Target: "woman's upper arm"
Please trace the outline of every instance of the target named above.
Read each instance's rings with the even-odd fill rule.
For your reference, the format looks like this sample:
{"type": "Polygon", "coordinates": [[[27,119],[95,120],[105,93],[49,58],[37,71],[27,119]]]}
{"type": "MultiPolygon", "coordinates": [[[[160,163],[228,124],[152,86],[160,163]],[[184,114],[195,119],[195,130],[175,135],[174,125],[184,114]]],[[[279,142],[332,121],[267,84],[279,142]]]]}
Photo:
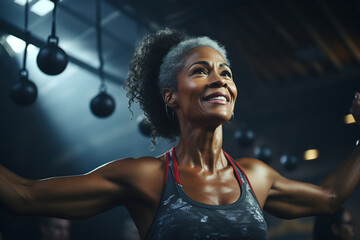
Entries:
{"type": "Polygon", "coordinates": [[[266,211],[275,216],[283,218],[293,218],[328,213],[331,209],[331,198],[332,196],[330,191],[320,186],[288,179],[282,176],[272,168],[261,161],[256,159],[242,159],[239,162],[243,167],[247,175],[261,206],[266,211]]]}
{"type": "Polygon", "coordinates": [[[316,215],[321,215],[329,213],[332,211],[332,195],[331,191],[322,187],[312,184],[287,179],[276,173],[274,174],[276,175],[268,195],[264,208],[266,211],[275,216],[283,218],[293,218],[316,215]]]}
{"type": "Polygon", "coordinates": [[[131,198],[136,197],[136,186],[140,180],[137,179],[137,168],[141,164],[138,159],[125,159],[115,161],[98,168],[87,174],[76,176],[51,178],[42,180],[29,180],[25,185],[23,195],[24,205],[19,214],[27,214],[45,215],[66,218],[79,218],[88,217],[104,211],[123,203],[131,198]]]}

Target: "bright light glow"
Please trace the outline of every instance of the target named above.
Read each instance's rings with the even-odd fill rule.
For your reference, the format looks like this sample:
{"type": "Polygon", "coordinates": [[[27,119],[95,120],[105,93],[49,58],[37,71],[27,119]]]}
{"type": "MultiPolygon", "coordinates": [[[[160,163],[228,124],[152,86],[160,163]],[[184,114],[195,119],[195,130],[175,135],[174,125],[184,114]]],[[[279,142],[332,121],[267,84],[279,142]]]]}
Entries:
{"type": "Polygon", "coordinates": [[[355,120],[352,114],[349,114],[345,116],[344,119],[345,124],[351,124],[355,123],[355,120]]]}
{"type": "MultiPolygon", "coordinates": [[[[14,2],[22,6],[24,6],[26,4],[26,0],[14,0],[14,2]]],[[[29,4],[31,1],[33,0],[29,0],[29,4]]]]}
{"type": "Polygon", "coordinates": [[[40,16],[43,16],[52,11],[54,7],[54,3],[48,0],[39,0],[39,1],[32,5],[30,9],[33,12],[40,16]]]}
{"type": "Polygon", "coordinates": [[[319,156],[319,151],[316,149],[310,149],[306,151],[305,151],[304,155],[304,159],[307,160],[313,160],[318,158],[319,156]]]}
{"type": "Polygon", "coordinates": [[[39,50],[39,48],[31,44],[29,44],[27,50],[29,52],[38,52],[39,50]]]}
{"type": "Polygon", "coordinates": [[[14,52],[19,53],[23,51],[24,51],[25,46],[25,42],[23,40],[12,35],[8,35],[6,38],[7,43],[8,43],[14,52]]]}
{"type": "MultiPolygon", "coordinates": [[[[6,38],[6,41],[15,53],[20,53],[24,51],[25,45],[25,41],[12,35],[8,35],[6,38]]],[[[38,51],[38,48],[31,44],[29,44],[28,47],[28,52],[33,52],[38,51]]]]}

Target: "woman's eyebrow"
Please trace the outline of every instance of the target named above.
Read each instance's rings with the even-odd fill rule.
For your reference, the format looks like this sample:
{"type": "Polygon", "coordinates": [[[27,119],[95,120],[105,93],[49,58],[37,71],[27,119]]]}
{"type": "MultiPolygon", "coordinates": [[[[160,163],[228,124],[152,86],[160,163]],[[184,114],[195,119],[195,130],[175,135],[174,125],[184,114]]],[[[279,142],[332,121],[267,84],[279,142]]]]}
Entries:
{"type": "Polygon", "coordinates": [[[223,63],[219,64],[220,67],[224,67],[225,66],[229,68],[230,69],[231,69],[229,65],[225,63],[223,63]]]}
{"type": "Polygon", "coordinates": [[[193,65],[200,64],[206,65],[210,66],[210,63],[206,61],[199,61],[192,63],[189,68],[190,69],[193,65]]]}
{"type": "MultiPolygon", "coordinates": [[[[193,65],[200,64],[206,65],[210,66],[210,63],[206,61],[199,61],[192,63],[189,68],[190,69],[193,65]]],[[[225,66],[229,68],[230,69],[231,69],[227,63],[223,63],[219,64],[220,67],[224,67],[225,66]]]]}

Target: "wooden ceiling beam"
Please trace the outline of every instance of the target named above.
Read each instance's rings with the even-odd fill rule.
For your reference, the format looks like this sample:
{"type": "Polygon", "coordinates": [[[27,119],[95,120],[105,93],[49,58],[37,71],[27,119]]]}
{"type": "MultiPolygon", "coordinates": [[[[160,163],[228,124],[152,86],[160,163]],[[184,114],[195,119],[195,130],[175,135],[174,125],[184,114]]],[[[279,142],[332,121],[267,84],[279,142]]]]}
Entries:
{"type": "Polygon", "coordinates": [[[250,54],[257,64],[259,66],[263,73],[264,73],[269,77],[266,79],[270,80],[270,83],[276,83],[278,78],[276,75],[278,74],[278,70],[277,70],[267,62],[265,61],[264,63],[264,50],[261,50],[257,43],[256,44],[254,38],[250,36],[247,32],[242,29],[240,35],[241,33],[243,40],[244,38],[244,44],[248,46],[246,49],[251,53],[248,54],[250,54]]]}
{"type": "Polygon", "coordinates": [[[322,51],[326,54],[334,66],[335,68],[340,69],[342,66],[342,64],[338,57],[337,57],[335,53],[333,53],[331,49],[322,38],[318,32],[316,30],[310,23],[306,18],[304,14],[303,14],[289,1],[284,1],[284,3],[286,3],[290,10],[299,20],[309,34],[322,51]]]}
{"type": "Polygon", "coordinates": [[[262,15],[265,19],[267,21],[272,25],[276,32],[283,37],[283,38],[288,44],[291,48],[295,49],[299,47],[299,45],[297,42],[285,28],[276,20],[275,20],[263,6],[264,5],[258,5],[258,8],[262,15]]]}
{"type": "MultiPolygon", "coordinates": [[[[288,45],[289,46],[295,51],[299,48],[299,44],[291,35],[286,29],[283,25],[282,25],[272,16],[270,14],[262,5],[258,5],[258,8],[262,14],[266,21],[270,22],[271,24],[274,28],[283,38],[288,45]]],[[[292,60],[292,65],[300,75],[305,76],[309,75],[308,74],[308,69],[305,65],[300,63],[300,62],[292,60]]],[[[313,62],[310,64],[310,68],[314,69],[318,74],[322,74],[323,73],[323,69],[320,63],[318,62],[313,62]]]]}
{"type": "Polygon", "coordinates": [[[318,4],[319,4],[330,21],[333,25],[337,32],[339,34],[343,41],[345,45],[353,56],[359,63],[360,61],[360,51],[353,40],[341,24],[327,5],[323,0],[317,0],[318,4]]]}
{"type": "Polygon", "coordinates": [[[249,47],[248,49],[252,52],[252,55],[255,55],[257,59],[262,59],[258,61],[262,63],[261,65],[266,69],[266,73],[271,75],[270,79],[273,84],[277,83],[278,81],[278,76],[284,77],[281,70],[274,66],[274,62],[270,62],[265,59],[266,53],[267,53],[269,49],[265,48],[264,49],[264,44],[258,42],[255,37],[251,34],[249,30],[246,30],[246,28],[244,24],[244,21],[238,21],[242,23],[242,25],[240,33],[243,37],[249,47]]]}
{"type": "Polygon", "coordinates": [[[314,62],[311,64],[313,69],[319,74],[321,74],[325,71],[324,70],[322,66],[319,62],[314,62]]]}
{"type": "MultiPolygon", "coordinates": [[[[262,5],[258,5],[258,9],[261,13],[265,20],[269,22],[274,29],[284,40],[292,50],[296,50],[299,46],[297,42],[285,28],[283,25],[282,25],[273,17],[270,14],[262,5]]],[[[305,66],[299,62],[292,59],[293,58],[287,58],[288,61],[290,59],[290,62],[294,70],[298,73],[303,76],[307,76],[307,70],[305,66]]]]}
{"type": "Polygon", "coordinates": [[[257,66],[260,67],[261,71],[267,75],[269,77],[267,78],[272,84],[276,83],[277,79],[276,73],[277,75],[279,71],[274,68],[268,62],[264,63],[264,54],[265,50],[263,50],[261,44],[257,43],[257,42],[254,37],[250,35],[250,33],[245,30],[244,26],[239,28],[238,29],[238,36],[244,40],[243,43],[249,47],[246,48],[250,55],[253,56],[252,59],[258,59],[254,62],[257,62],[257,66]]]}
{"type": "MultiPolygon", "coordinates": [[[[251,37],[252,41],[257,42],[256,46],[260,47],[267,46],[264,50],[270,51],[275,56],[280,56],[273,59],[281,59],[281,65],[279,65],[279,61],[274,61],[272,62],[272,66],[276,66],[276,70],[282,78],[289,79],[291,74],[291,71],[287,70],[285,70],[291,68],[293,72],[298,70],[292,66],[293,60],[288,56],[286,54],[283,49],[278,46],[278,42],[274,41],[268,41],[270,36],[265,34],[264,33],[264,29],[263,29],[256,23],[255,22],[249,14],[245,13],[243,15],[243,19],[250,25],[252,30],[256,31],[259,37],[258,38],[254,37],[251,37]],[[261,39],[268,40],[266,41],[262,41],[260,42],[256,40],[261,39]],[[290,62],[290,67],[289,65],[290,62]]],[[[250,35],[250,33],[247,34],[250,35]]]]}
{"type": "MultiPolygon", "coordinates": [[[[255,79],[257,79],[261,78],[260,75],[264,78],[269,82],[275,82],[275,78],[273,74],[269,71],[267,69],[253,54],[249,53],[246,47],[243,46],[246,46],[242,40],[240,40],[240,36],[235,44],[237,49],[242,56],[244,56],[244,61],[248,66],[255,77],[255,79]]],[[[261,85],[262,84],[257,81],[256,82],[257,87],[261,85]]]]}

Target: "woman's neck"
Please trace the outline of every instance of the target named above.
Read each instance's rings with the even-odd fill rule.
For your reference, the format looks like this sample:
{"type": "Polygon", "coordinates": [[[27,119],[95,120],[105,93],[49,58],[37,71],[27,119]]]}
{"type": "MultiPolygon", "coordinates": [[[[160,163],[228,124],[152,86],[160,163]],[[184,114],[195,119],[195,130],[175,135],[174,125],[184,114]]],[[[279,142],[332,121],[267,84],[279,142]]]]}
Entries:
{"type": "Polygon", "coordinates": [[[195,167],[201,167],[205,171],[215,172],[226,167],[228,163],[222,151],[222,124],[217,127],[212,129],[205,129],[200,127],[196,128],[184,129],[181,130],[179,143],[176,147],[176,156],[180,166],[195,167]]]}

